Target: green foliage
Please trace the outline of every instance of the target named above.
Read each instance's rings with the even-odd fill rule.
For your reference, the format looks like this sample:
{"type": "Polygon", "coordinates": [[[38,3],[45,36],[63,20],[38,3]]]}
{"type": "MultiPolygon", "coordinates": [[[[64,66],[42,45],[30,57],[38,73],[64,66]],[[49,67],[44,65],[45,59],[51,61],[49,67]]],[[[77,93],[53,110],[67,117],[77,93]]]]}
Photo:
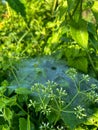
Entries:
{"type": "Polygon", "coordinates": [[[98,7],[98,1],[95,1],[93,7],[92,5],[92,10],[95,17],[96,19],[97,24],[98,22],[98,10],[97,5],[98,7]]]}
{"type": "Polygon", "coordinates": [[[13,10],[14,9],[18,14],[19,12],[22,16],[23,17],[24,17],[25,19],[26,15],[24,4],[22,4],[20,0],[14,0],[16,1],[10,0],[6,0],[13,10]]]}
{"type": "MultiPolygon", "coordinates": [[[[21,84],[20,83],[21,87],[14,87],[15,92],[13,94],[12,91],[12,87],[10,86],[1,86],[0,110],[1,114],[1,121],[0,127],[3,129],[6,125],[7,129],[14,129],[12,128],[19,130],[23,129],[23,128],[27,130],[38,129],[40,130],[45,129],[61,130],[66,129],[74,130],[77,126],[83,124],[89,126],[89,124],[93,126],[93,125],[96,126],[97,117],[96,112],[92,110],[91,105],[94,105],[94,109],[95,107],[98,112],[96,104],[98,100],[98,95],[96,92],[98,89],[97,85],[98,83],[96,80],[96,84],[93,84],[93,80],[87,75],[81,75],[80,79],[77,79],[77,74],[76,70],[71,68],[71,69],[66,70],[66,74],[68,75],[69,79],[63,79],[62,81],[58,79],[57,82],[49,81],[42,84],[43,83],[37,83],[37,82],[32,84],[32,88],[29,83],[29,88],[25,88],[25,86],[21,84]],[[71,82],[73,83],[69,85],[66,82],[70,83],[71,82]],[[91,123],[91,118],[93,121],[92,125],[91,123]],[[8,91],[11,91],[11,93],[8,93],[8,91]],[[86,87],[84,85],[87,83],[86,87]],[[90,85],[89,87],[87,86],[90,85]]],[[[60,74],[61,73],[59,69],[59,76],[60,74]]]]}
{"type": "MultiPolygon", "coordinates": [[[[14,42],[16,43],[15,46],[8,34],[7,35],[9,38],[10,46],[7,44],[8,47],[9,48],[11,48],[11,52],[12,53],[6,51],[7,55],[9,53],[9,57],[13,58],[13,56],[17,55],[17,57],[24,56],[34,56],[40,54],[50,54],[56,52],[58,51],[56,50],[61,50],[60,54],[62,55],[58,54],[58,58],[60,55],[60,58],[66,54],[67,56],[68,64],[84,72],[88,73],[90,65],[95,74],[93,75],[97,77],[97,53],[98,49],[94,46],[97,46],[97,15],[97,1],[93,0],[92,1],[86,0],[83,1],[79,0],[80,1],[75,0],[72,2],[69,0],[63,0],[51,2],[41,0],[43,1],[34,1],[36,0],[29,1],[25,0],[21,1],[14,1],[9,0],[8,3],[8,8],[9,8],[8,12],[10,16],[7,24],[13,20],[13,21],[17,21],[16,18],[21,19],[17,22],[19,22],[20,26],[18,26],[15,22],[12,31],[12,33],[15,27],[17,31],[17,29],[21,29],[14,36],[14,42]],[[73,58],[69,57],[70,53],[70,49],[69,48],[69,53],[66,53],[66,46],[68,51],[68,49],[70,45],[70,43],[74,44],[75,43],[79,45],[80,46],[80,50],[83,49],[86,54],[80,57],[78,53],[73,58]],[[81,63],[82,59],[84,62],[86,67],[83,67],[82,62],[81,63]],[[20,18],[19,14],[22,16],[25,21],[25,23],[23,22],[21,16],[20,18]],[[15,12],[10,9],[10,7],[14,9],[15,11],[15,12]],[[91,30],[93,26],[93,32],[92,34],[91,30]],[[93,53],[95,56],[95,58],[93,58],[93,53]],[[14,14],[16,12],[18,15],[14,14]],[[89,50],[93,50],[93,52],[91,51],[89,50]],[[21,28],[20,27],[22,24],[21,28]],[[78,61],[77,59],[78,56],[78,61]]],[[[5,48],[6,43],[3,39],[4,46],[5,48]]],[[[74,46],[73,50],[75,50],[77,46],[74,46]]],[[[8,39],[7,38],[7,42],[8,43],[8,39]]]]}
{"type": "Polygon", "coordinates": [[[66,64],[92,76],[98,79],[98,8],[97,10],[98,4],[97,0],[53,0],[55,1],[49,0],[13,0],[6,0],[6,2],[0,2],[0,69],[0,85],[1,83],[0,92],[0,123],[1,121],[0,128],[2,130],[19,129],[21,130],[22,128],[30,130],[39,129],[43,130],[45,129],[62,130],[71,128],[80,129],[97,129],[98,127],[96,123],[97,122],[97,110],[91,106],[87,105],[90,103],[95,105],[98,100],[98,96],[96,93],[97,89],[91,87],[91,84],[97,81],[91,79],[89,87],[84,80],[88,80],[86,76],[78,75],[75,80],[74,74],[70,75],[73,80],[67,83],[69,77],[61,77],[66,74],[62,73],[62,69],[68,70],[62,65],[61,65],[53,59],[48,57],[49,61],[47,63],[46,58],[37,58],[37,62],[32,60],[24,60],[28,58],[45,55],[51,55],[51,57],[55,57],[56,59],[60,59],[64,58],[64,61],[60,60],[59,63],[66,64]],[[44,83],[49,80],[58,82],[58,86],[53,87],[53,83],[50,87],[44,83]],[[68,95],[64,95],[64,99],[60,95],[64,89],[68,95]],[[53,89],[52,94],[53,97],[47,97],[51,95],[50,94],[50,89],[51,87],[53,89]],[[75,87],[71,83],[72,82],[79,85],[75,87]],[[66,104],[62,104],[63,99],[66,104]],[[85,109],[87,115],[85,118],[85,109]],[[52,64],[48,64],[50,60],[52,64]],[[88,100],[86,102],[83,97],[88,100]],[[58,90],[54,87],[58,87],[59,86],[58,90]],[[66,86],[66,89],[61,87],[66,86]],[[32,86],[33,92],[31,89],[31,84],[32,86]],[[67,106],[69,104],[67,108],[62,105],[67,106]],[[82,77],[78,79],[78,76],[79,76],[82,77]],[[39,118],[38,122],[35,121],[39,118]],[[79,119],[83,116],[83,119],[79,119]],[[61,124],[58,127],[57,124],[61,124]],[[62,80],[65,78],[66,81],[62,80]],[[46,87],[49,91],[45,89],[46,87]],[[82,88],[81,86],[85,86],[82,88]],[[44,93],[46,96],[44,97],[44,93]]]}
{"type": "Polygon", "coordinates": [[[77,45],[76,44],[73,44],[69,45],[67,48],[66,46],[65,54],[67,61],[67,62],[69,66],[77,68],[77,69],[86,73],[87,73],[88,69],[88,61],[86,57],[86,52],[77,45]]]}
{"type": "MultiPolygon", "coordinates": [[[[48,129],[50,127],[51,129],[55,127],[60,122],[62,122],[60,126],[61,127],[63,126],[64,128],[68,127],[70,130],[74,129],[80,124],[85,122],[87,118],[89,118],[93,113],[92,108],[89,107],[94,103],[96,103],[98,99],[98,95],[96,92],[98,88],[97,87],[98,82],[96,80],[92,79],[87,75],[78,74],[76,70],[71,68],[72,69],[68,69],[64,64],[64,61],[60,60],[55,60],[50,56],[51,57],[47,56],[45,57],[41,57],[33,59],[25,59],[16,64],[16,68],[16,72],[15,72],[18,79],[18,83],[17,85],[17,80],[12,81],[9,87],[9,94],[11,95],[14,90],[15,90],[16,95],[18,95],[18,101],[20,105],[26,104],[26,109],[27,107],[31,115],[35,116],[33,120],[37,120],[37,128],[41,127],[41,129],[45,127],[48,129]],[[44,125],[43,122],[47,124],[46,126],[42,126],[39,125],[43,124],[44,125]],[[49,81],[47,83],[47,80],[51,80],[49,81]]],[[[35,121],[32,120],[32,117],[30,121],[36,126],[35,121]]],[[[21,122],[20,120],[20,124],[21,126],[21,122]]],[[[95,107],[97,107],[96,104],[95,107]]]]}
{"type": "Polygon", "coordinates": [[[87,23],[85,21],[81,20],[80,20],[77,22],[72,21],[71,26],[71,34],[73,39],[81,46],[83,47],[81,48],[88,49],[88,36],[87,27],[87,23]]]}

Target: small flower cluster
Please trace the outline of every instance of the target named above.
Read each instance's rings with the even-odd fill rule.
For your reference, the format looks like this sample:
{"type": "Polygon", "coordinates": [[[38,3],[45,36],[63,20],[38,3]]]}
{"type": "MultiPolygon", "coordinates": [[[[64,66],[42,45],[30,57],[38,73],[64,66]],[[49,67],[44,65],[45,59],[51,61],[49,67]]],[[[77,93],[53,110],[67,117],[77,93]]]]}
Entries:
{"type": "Polygon", "coordinates": [[[86,80],[84,81],[89,82],[90,78],[89,75],[87,75],[83,74],[82,77],[83,75],[83,80],[86,80]]]}
{"type": "Polygon", "coordinates": [[[74,114],[75,114],[77,118],[82,119],[82,118],[87,116],[85,112],[85,109],[79,105],[80,106],[78,106],[75,108],[73,109],[75,110],[74,114]]]}
{"type": "Polygon", "coordinates": [[[41,127],[40,125],[40,130],[55,130],[52,125],[49,124],[49,121],[48,123],[42,122],[41,127]]]}
{"type": "Polygon", "coordinates": [[[77,73],[76,69],[72,68],[71,68],[67,70],[66,73],[71,79],[75,79],[77,73]]]}
{"type": "Polygon", "coordinates": [[[55,128],[54,129],[53,125],[49,124],[49,121],[48,123],[42,122],[41,127],[40,125],[40,130],[65,130],[63,126],[58,126],[55,128]]]}
{"type": "Polygon", "coordinates": [[[87,93],[87,97],[88,97],[90,101],[96,103],[94,102],[98,102],[98,94],[93,90],[87,93]]]}
{"type": "Polygon", "coordinates": [[[91,88],[94,90],[97,89],[97,85],[95,84],[91,84],[91,88]]]}
{"type": "Polygon", "coordinates": [[[58,87],[56,90],[60,96],[66,96],[67,94],[65,89],[64,91],[62,87],[59,89],[58,87]]]}
{"type": "Polygon", "coordinates": [[[28,106],[29,107],[33,106],[37,111],[39,111],[44,115],[48,116],[51,112],[53,108],[51,107],[53,107],[51,103],[53,103],[50,101],[53,101],[58,107],[58,109],[61,109],[64,104],[64,100],[63,98],[67,95],[66,90],[65,90],[61,87],[62,88],[58,88],[58,84],[52,81],[48,81],[47,83],[46,81],[46,85],[40,84],[38,83],[37,85],[37,83],[33,85],[31,89],[32,93],[33,96],[34,94],[34,101],[33,99],[31,100],[30,98],[30,102],[28,106]]]}

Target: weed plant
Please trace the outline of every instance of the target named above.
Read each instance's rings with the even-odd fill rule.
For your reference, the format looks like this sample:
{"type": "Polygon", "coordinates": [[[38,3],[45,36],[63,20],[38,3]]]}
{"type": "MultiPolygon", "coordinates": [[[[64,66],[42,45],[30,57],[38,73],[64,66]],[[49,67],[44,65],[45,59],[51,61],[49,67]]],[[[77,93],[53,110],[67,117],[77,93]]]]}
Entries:
{"type": "MultiPolygon", "coordinates": [[[[24,88],[23,86],[15,89],[14,93],[9,95],[9,91],[8,84],[6,81],[2,83],[2,85],[0,88],[0,114],[0,120],[3,120],[0,124],[0,128],[1,130],[5,129],[10,130],[16,129],[23,130],[21,129],[28,130],[33,130],[31,129],[38,130],[36,129],[43,130],[66,130],[66,129],[70,130],[74,130],[78,125],[83,124],[87,124],[85,123],[92,119],[94,121],[98,123],[97,118],[93,117],[93,112],[91,109],[91,105],[94,104],[98,103],[98,94],[95,92],[98,91],[96,84],[91,84],[89,89],[85,89],[81,88],[81,85],[83,81],[89,82],[90,78],[88,75],[83,75],[81,80],[77,82],[76,79],[76,75],[77,73],[75,69],[70,69],[65,73],[73,80],[76,87],[76,91],[73,96],[69,93],[67,91],[66,86],[60,87],[56,82],[50,81],[46,82],[44,85],[40,83],[36,83],[30,88],[32,89],[24,88]],[[79,100],[81,101],[80,97],[79,99],[80,94],[85,97],[85,100],[84,99],[80,103],[79,100]],[[72,97],[71,99],[67,99],[71,96],[72,97]],[[86,99],[86,105],[85,102],[86,99]]],[[[92,126],[97,127],[93,122],[92,126]]],[[[70,89],[72,89],[71,86],[70,89]]],[[[96,109],[96,104],[95,107],[96,109]]]]}

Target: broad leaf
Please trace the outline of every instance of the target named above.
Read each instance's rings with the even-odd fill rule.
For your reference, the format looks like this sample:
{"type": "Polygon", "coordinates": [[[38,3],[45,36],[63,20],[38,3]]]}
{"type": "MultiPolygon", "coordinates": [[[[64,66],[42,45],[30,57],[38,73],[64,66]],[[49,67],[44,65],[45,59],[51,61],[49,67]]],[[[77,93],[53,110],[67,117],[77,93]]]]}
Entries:
{"type": "Polygon", "coordinates": [[[77,58],[71,59],[70,57],[68,60],[68,65],[76,68],[79,70],[84,72],[87,73],[88,69],[88,63],[87,58],[83,57],[79,57],[77,58]]]}
{"type": "Polygon", "coordinates": [[[83,121],[83,120],[76,119],[75,115],[71,113],[66,113],[62,112],[62,116],[61,117],[65,124],[65,125],[69,126],[70,130],[74,130],[75,129],[77,125],[81,124],[83,121]]]}
{"type": "Polygon", "coordinates": [[[88,37],[87,24],[84,20],[80,20],[77,22],[73,21],[72,20],[70,29],[72,38],[83,48],[86,49],[88,48],[88,37]]]}
{"type": "Polygon", "coordinates": [[[76,0],[67,0],[68,6],[68,11],[71,13],[70,11],[73,11],[78,1],[76,0]]]}
{"type": "Polygon", "coordinates": [[[95,113],[90,117],[88,119],[85,123],[87,125],[93,125],[98,127],[98,109],[95,109],[95,113]]]}
{"type": "Polygon", "coordinates": [[[92,10],[94,15],[97,22],[98,24],[98,1],[95,1],[93,7],[92,5],[92,10]]]}
{"type": "Polygon", "coordinates": [[[21,15],[24,19],[26,22],[26,13],[24,4],[19,0],[6,0],[11,8],[15,10],[13,11],[16,11],[16,13],[21,14],[21,15]]]}
{"type": "MultiPolygon", "coordinates": [[[[72,113],[67,113],[67,111],[73,111],[75,107],[79,105],[83,106],[83,108],[85,108],[88,115],[89,117],[89,111],[88,111],[90,103],[89,98],[87,95],[86,91],[90,90],[90,87],[91,83],[96,83],[97,86],[98,82],[96,80],[90,79],[90,82],[85,83],[86,81],[83,82],[83,74],[77,73],[75,81],[77,81],[77,82],[75,85],[72,79],[66,73],[64,73],[68,71],[68,67],[69,66],[65,65],[65,61],[61,60],[56,60],[52,57],[46,56],[38,58],[22,60],[19,65],[18,63],[17,65],[17,69],[16,73],[19,78],[19,81],[23,81],[18,85],[22,87],[20,88],[19,89],[17,85],[16,93],[19,94],[24,94],[19,96],[18,100],[20,103],[23,102],[23,97],[26,93],[29,94],[28,90],[31,88],[32,92],[31,103],[30,105],[34,107],[35,112],[40,112],[46,115],[47,115],[47,112],[49,112],[47,118],[51,123],[55,123],[61,119],[63,120],[65,124],[71,128],[74,128],[84,120],[78,120],[76,116],[72,113]],[[60,109],[57,104],[59,98],[58,93],[56,90],[57,87],[63,88],[68,93],[66,97],[64,97],[64,105],[63,107],[62,104],[60,109]],[[56,82],[57,84],[56,88],[49,85],[45,84],[48,80],[56,82]],[[81,92],[79,94],[77,90],[78,88],[81,92]],[[50,97],[52,97],[52,100],[50,100],[50,97]],[[69,104],[67,107],[65,106],[68,104],[69,104]],[[42,72],[38,71],[41,70],[42,70],[42,72]],[[45,73],[45,76],[42,74],[45,73]],[[57,94],[57,97],[54,95],[57,94]],[[76,86],[77,83],[78,84],[77,87],[76,86]],[[80,85],[81,80],[82,82],[80,85]],[[79,88],[78,86],[79,84],[79,88]],[[27,86],[27,90],[26,88],[27,86]]],[[[84,57],[84,59],[81,59],[81,56],[80,57],[80,59],[74,59],[78,62],[76,64],[74,64],[80,68],[83,68],[86,72],[87,64],[88,64],[85,58],[85,54],[84,52],[82,58],[84,57]],[[85,67],[86,65],[86,69],[85,67]]],[[[31,123],[28,116],[28,129],[30,126],[29,122],[30,123],[31,123]]],[[[77,56],[78,51],[77,50],[75,55],[77,56]]],[[[14,83],[15,85],[15,80],[12,84],[14,83]]],[[[70,58],[72,56],[71,54],[70,58]]],[[[77,57],[75,58],[79,58],[79,57],[77,57]]]]}
{"type": "Polygon", "coordinates": [[[19,130],[35,130],[34,126],[30,121],[29,114],[27,118],[28,119],[23,118],[19,118],[19,130]]]}
{"type": "Polygon", "coordinates": [[[24,118],[20,118],[19,121],[19,130],[27,130],[27,120],[24,118]]]}
{"type": "Polygon", "coordinates": [[[9,108],[4,108],[4,112],[3,115],[5,120],[10,121],[12,119],[13,113],[9,108]]]}

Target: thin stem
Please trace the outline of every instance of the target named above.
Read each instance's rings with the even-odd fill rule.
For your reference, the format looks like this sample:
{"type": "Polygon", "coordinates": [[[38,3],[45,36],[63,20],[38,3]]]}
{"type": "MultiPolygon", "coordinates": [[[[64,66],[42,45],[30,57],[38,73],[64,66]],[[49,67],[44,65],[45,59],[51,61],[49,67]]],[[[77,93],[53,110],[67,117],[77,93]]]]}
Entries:
{"type": "Polygon", "coordinates": [[[27,116],[29,114],[17,103],[15,103],[17,107],[21,109],[27,116]]]}
{"type": "Polygon", "coordinates": [[[52,13],[52,15],[56,7],[57,1],[58,0],[54,0],[53,4],[52,13]]]}
{"type": "Polygon", "coordinates": [[[63,109],[65,109],[69,107],[78,95],[79,93],[78,91],[76,94],[72,99],[63,109]]]}
{"type": "Polygon", "coordinates": [[[27,120],[27,130],[31,130],[30,125],[30,115],[28,113],[27,120]]]}
{"type": "Polygon", "coordinates": [[[8,17],[11,16],[10,8],[9,7],[8,2],[6,2],[6,5],[8,13],[8,17]]]}
{"type": "Polygon", "coordinates": [[[63,111],[61,112],[68,113],[74,113],[74,111],[63,111]]]}
{"type": "Polygon", "coordinates": [[[75,87],[76,87],[77,93],[79,90],[79,89],[76,81],[74,80],[76,79],[73,79],[75,87]]]}
{"type": "Polygon", "coordinates": [[[12,66],[10,69],[18,85],[19,85],[19,82],[17,77],[14,71],[13,72],[12,66]]]}
{"type": "Polygon", "coordinates": [[[80,87],[81,83],[86,79],[83,79],[78,82],[79,91],[80,91],[80,87]]]}
{"type": "Polygon", "coordinates": [[[26,31],[21,37],[18,42],[18,45],[28,33],[30,31],[26,31]]]}
{"type": "Polygon", "coordinates": [[[87,54],[91,65],[94,71],[96,76],[98,76],[98,74],[97,74],[95,66],[91,57],[88,51],[86,51],[87,54]]]}
{"type": "Polygon", "coordinates": [[[58,112],[58,109],[52,108],[54,107],[49,106],[50,108],[56,112],[58,112]]]}
{"type": "Polygon", "coordinates": [[[58,103],[56,99],[54,99],[57,106],[59,110],[61,110],[58,103]]]}

